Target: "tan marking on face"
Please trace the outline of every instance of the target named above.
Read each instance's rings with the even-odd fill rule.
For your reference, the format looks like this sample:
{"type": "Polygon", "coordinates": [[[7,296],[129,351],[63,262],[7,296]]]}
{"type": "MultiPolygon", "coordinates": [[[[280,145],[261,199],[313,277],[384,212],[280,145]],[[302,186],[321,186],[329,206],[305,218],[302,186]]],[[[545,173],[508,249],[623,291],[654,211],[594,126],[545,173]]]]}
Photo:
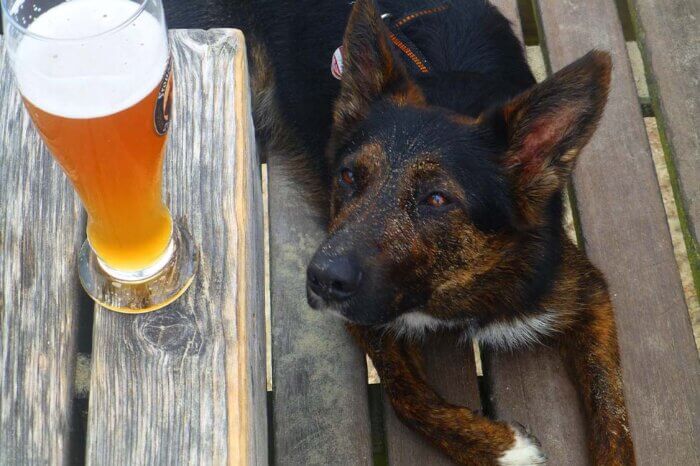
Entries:
{"type": "Polygon", "coordinates": [[[458,114],[454,114],[449,116],[450,120],[458,124],[472,126],[479,124],[479,120],[466,115],[458,114]]]}
{"type": "MultiPolygon", "coordinates": [[[[355,174],[356,183],[362,184],[370,180],[369,185],[365,186],[363,195],[353,200],[346,202],[338,212],[334,212],[332,220],[329,226],[330,232],[334,231],[348,219],[353,214],[366,208],[367,203],[376,196],[381,188],[381,183],[389,169],[389,163],[388,158],[381,144],[377,142],[371,142],[361,146],[350,159],[354,161],[350,167],[355,174]]],[[[337,192],[345,188],[338,186],[337,176],[334,176],[334,196],[339,194],[337,192]]]]}
{"type": "Polygon", "coordinates": [[[389,163],[387,156],[381,144],[377,142],[370,142],[361,147],[355,159],[355,167],[363,170],[368,173],[378,174],[384,171],[388,167],[389,163]]]}
{"type": "Polygon", "coordinates": [[[459,201],[463,201],[466,197],[463,189],[459,183],[451,177],[449,173],[445,171],[441,164],[437,160],[436,154],[425,153],[417,156],[413,162],[406,168],[404,173],[399,181],[399,192],[405,195],[413,190],[414,186],[422,180],[428,180],[430,179],[439,180],[439,190],[447,192],[452,198],[459,201]]]}
{"type": "Polygon", "coordinates": [[[425,107],[427,103],[424,96],[419,87],[412,83],[409,83],[406,87],[390,95],[388,98],[399,106],[405,106],[410,105],[416,107],[425,107]]]}
{"type": "Polygon", "coordinates": [[[476,278],[493,269],[502,261],[503,257],[507,253],[509,246],[495,238],[488,239],[485,235],[478,233],[476,229],[470,226],[463,226],[460,245],[454,249],[455,261],[459,261],[469,265],[455,270],[450,270],[445,277],[441,277],[442,282],[437,286],[437,292],[448,293],[452,290],[465,289],[472,285],[476,278]]]}

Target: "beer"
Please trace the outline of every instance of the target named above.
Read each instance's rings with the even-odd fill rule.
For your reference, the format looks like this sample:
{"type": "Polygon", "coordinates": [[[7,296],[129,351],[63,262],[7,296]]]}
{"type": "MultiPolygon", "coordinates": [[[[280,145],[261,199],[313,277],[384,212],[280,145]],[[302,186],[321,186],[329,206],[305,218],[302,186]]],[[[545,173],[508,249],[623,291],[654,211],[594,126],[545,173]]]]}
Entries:
{"type": "MultiPolygon", "coordinates": [[[[198,265],[199,250],[184,224],[173,221],[162,199],[162,168],[171,112],[172,84],[166,25],[161,0],[0,0],[5,38],[3,46],[10,61],[25,105],[45,143],[72,183],[88,213],[87,238],[77,255],[78,276],[84,289],[95,302],[111,310],[129,313],[147,312],[164,307],[182,295],[194,279],[198,265]]],[[[24,137],[11,129],[9,137],[24,137]]]]}
{"type": "Polygon", "coordinates": [[[171,97],[167,45],[162,26],[153,15],[144,10],[118,30],[103,38],[98,35],[138,13],[139,4],[128,0],[71,0],[57,5],[41,14],[28,28],[29,33],[51,36],[60,40],[48,41],[25,37],[17,48],[14,58],[17,82],[30,114],[49,149],[71,180],[88,213],[87,235],[91,246],[97,255],[108,267],[121,271],[135,271],[147,268],[165,253],[171,239],[172,219],[161,198],[161,176],[171,97]]]}

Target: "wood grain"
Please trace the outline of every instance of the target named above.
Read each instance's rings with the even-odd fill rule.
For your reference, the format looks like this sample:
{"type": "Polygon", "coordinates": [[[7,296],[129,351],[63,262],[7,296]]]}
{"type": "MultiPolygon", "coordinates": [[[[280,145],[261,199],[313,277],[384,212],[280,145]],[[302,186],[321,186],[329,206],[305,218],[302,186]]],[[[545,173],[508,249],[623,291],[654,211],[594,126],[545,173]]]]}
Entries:
{"type": "Polygon", "coordinates": [[[550,348],[540,347],[529,350],[521,349],[513,353],[499,353],[482,351],[485,375],[488,381],[490,400],[495,416],[500,419],[519,422],[531,430],[540,442],[551,464],[558,465],[584,466],[589,464],[585,428],[585,417],[575,388],[568,377],[566,368],[558,352],[550,348]]]}
{"type": "MultiPolygon", "coordinates": [[[[549,348],[539,347],[528,350],[521,350],[511,353],[498,353],[485,348],[482,352],[484,369],[493,413],[497,418],[519,422],[531,429],[534,435],[540,440],[551,464],[560,465],[583,466],[589,464],[586,441],[585,420],[575,388],[568,378],[566,368],[558,352],[549,348]]],[[[491,0],[511,20],[515,32],[522,39],[519,14],[516,0],[491,0]]]]}
{"type": "Polygon", "coordinates": [[[87,463],[96,465],[155,464],[237,465],[268,464],[264,348],[262,198],[259,164],[254,144],[243,34],[236,30],[171,31],[175,89],[174,116],[166,157],[164,181],[167,202],[176,220],[188,228],[200,248],[201,260],[195,282],[179,300],[160,311],[134,316],[96,309],[94,335],[87,450],[87,463]]]}
{"type": "Polygon", "coordinates": [[[700,179],[700,81],[700,3],[696,0],[665,0],[661,9],[658,2],[651,0],[631,0],[629,4],[636,28],[637,40],[643,55],[653,105],[667,156],[671,159],[673,167],[674,191],[680,202],[683,229],[690,261],[694,273],[696,289],[700,292],[700,179]]]}
{"type": "MultiPolygon", "coordinates": [[[[700,368],[665,215],[623,36],[614,3],[605,0],[579,1],[539,0],[538,11],[551,67],[556,71],[593,48],[610,50],[614,65],[609,101],[600,126],[587,148],[581,155],[573,178],[583,245],[589,257],[604,273],[608,281],[615,310],[621,351],[624,385],[638,465],[700,464],[700,368]]],[[[656,14],[665,14],[661,8],[656,14]]]]}
{"type": "MultiPolygon", "coordinates": [[[[449,402],[468,407],[478,412],[481,408],[474,356],[470,342],[458,344],[458,335],[447,333],[439,333],[427,337],[424,346],[425,367],[429,383],[449,402]]],[[[427,442],[425,438],[409,429],[397,418],[391,405],[384,395],[384,415],[389,465],[451,465],[455,463],[427,442]]]]}
{"type": "Polygon", "coordinates": [[[72,397],[76,339],[76,322],[80,299],[76,259],[84,234],[80,205],[61,169],[48,153],[23,106],[0,38],[0,184],[0,464],[65,464],[69,461],[72,397]]]}
{"type": "Polygon", "coordinates": [[[306,302],[306,268],[314,252],[325,236],[324,220],[305,200],[305,187],[294,175],[288,161],[290,154],[272,151],[267,154],[270,225],[270,248],[273,402],[274,457],[276,465],[372,465],[366,365],[364,355],[351,340],[341,320],[336,317],[311,309],[306,302]]]}

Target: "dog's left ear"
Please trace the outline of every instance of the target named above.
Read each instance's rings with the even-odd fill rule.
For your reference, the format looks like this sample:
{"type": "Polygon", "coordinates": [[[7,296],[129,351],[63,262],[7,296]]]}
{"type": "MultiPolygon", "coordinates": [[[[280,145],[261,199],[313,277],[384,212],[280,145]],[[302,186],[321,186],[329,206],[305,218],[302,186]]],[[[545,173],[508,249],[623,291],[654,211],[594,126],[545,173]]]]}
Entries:
{"type": "Polygon", "coordinates": [[[357,122],[365,118],[371,103],[385,97],[391,98],[398,104],[422,104],[424,100],[419,88],[412,82],[402,62],[394,54],[391,43],[390,32],[382,20],[374,0],[357,0],[350,15],[343,42],[343,71],[341,81],[341,92],[335,104],[334,122],[337,132],[344,133],[357,122]]]}
{"type": "Polygon", "coordinates": [[[610,83],[611,65],[610,54],[599,51],[592,51],[583,57],[556,73],[550,78],[518,96],[504,106],[486,114],[481,118],[505,133],[508,148],[501,162],[511,182],[521,222],[525,226],[536,226],[543,221],[544,209],[553,196],[558,194],[566,185],[580,150],[588,143],[602,115],[607,98],[610,83]]]}

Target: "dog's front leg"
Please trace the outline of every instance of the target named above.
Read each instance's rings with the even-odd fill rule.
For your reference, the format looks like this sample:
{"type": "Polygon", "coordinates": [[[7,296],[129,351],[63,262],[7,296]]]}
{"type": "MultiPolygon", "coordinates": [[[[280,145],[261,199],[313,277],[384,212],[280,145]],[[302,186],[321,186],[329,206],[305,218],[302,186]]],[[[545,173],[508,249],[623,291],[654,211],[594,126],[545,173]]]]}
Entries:
{"type": "Polygon", "coordinates": [[[459,464],[479,466],[484,465],[524,465],[545,464],[545,458],[534,440],[520,428],[504,423],[490,420],[475,413],[469,409],[447,403],[426,383],[419,346],[411,343],[397,340],[391,334],[375,328],[348,324],[348,329],[372,360],[380,376],[382,384],[396,413],[403,422],[426,437],[432,443],[459,464]]]}
{"type": "Polygon", "coordinates": [[[590,426],[590,449],[594,466],[628,466],[636,464],[633,449],[632,441],[627,422],[627,412],[624,399],[615,324],[611,302],[603,284],[601,289],[582,314],[580,323],[564,335],[562,345],[564,355],[581,396],[590,426]]]}

